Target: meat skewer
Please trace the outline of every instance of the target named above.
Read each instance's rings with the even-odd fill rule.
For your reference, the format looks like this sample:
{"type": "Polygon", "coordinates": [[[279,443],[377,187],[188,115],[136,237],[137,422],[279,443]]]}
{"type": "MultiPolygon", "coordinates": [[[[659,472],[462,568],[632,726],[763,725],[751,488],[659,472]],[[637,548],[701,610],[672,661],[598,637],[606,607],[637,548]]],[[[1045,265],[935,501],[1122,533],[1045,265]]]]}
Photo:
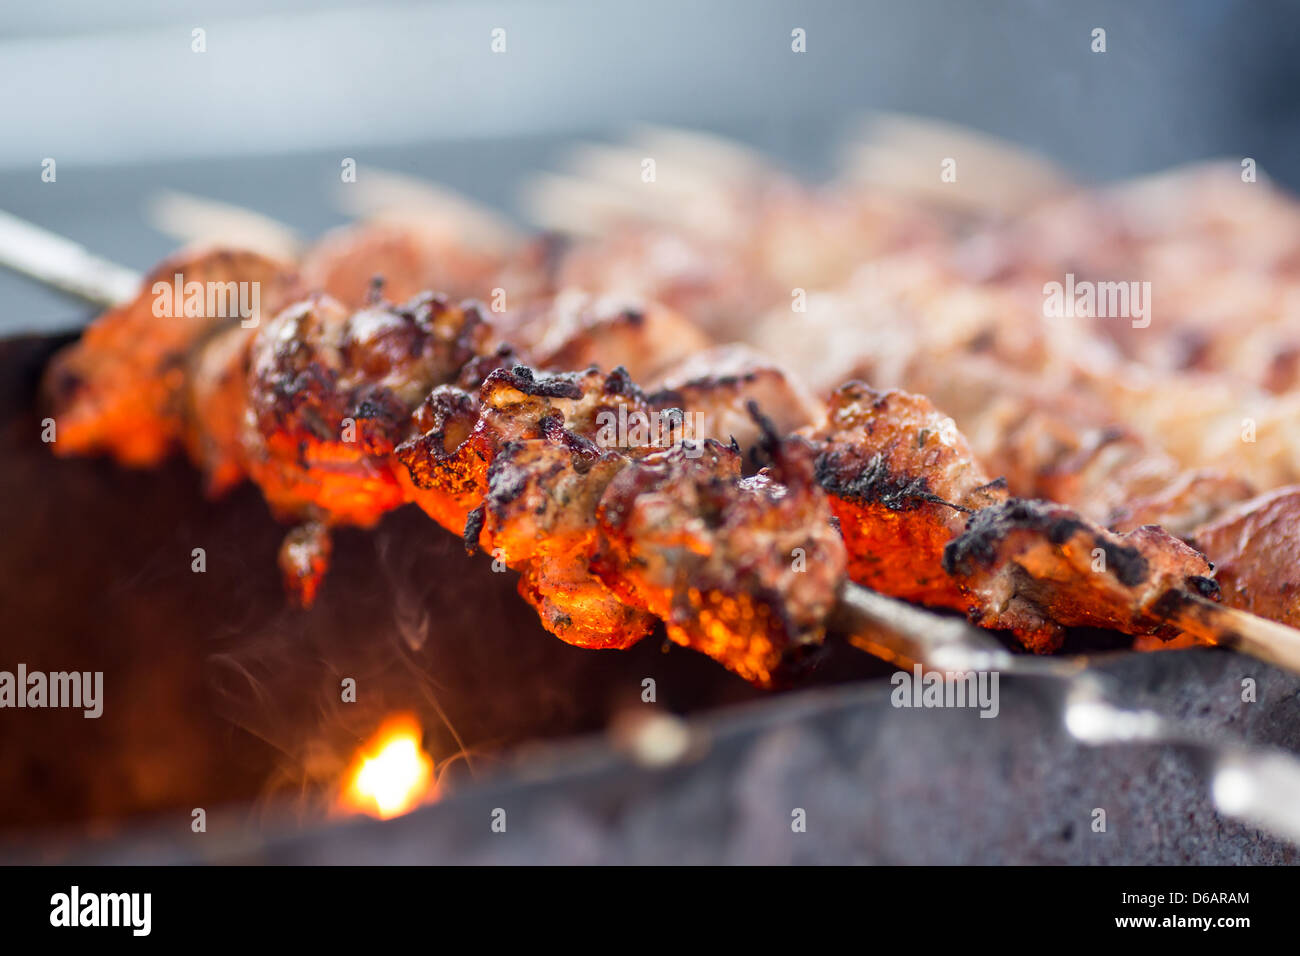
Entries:
{"type": "MultiPolygon", "coordinates": [[[[1203,588],[1207,586],[1202,570],[1208,570],[1188,548],[1185,553],[1169,549],[1170,542],[1147,535],[1141,539],[1141,545],[1152,547],[1153,553],[1174,562],[1168,567],[1159,569],[1153,584],[1137,595],[1127,594],[1122,587],[1103,588],[1102,599],[1089,605],[1082,597],[1087,587],[1083,584],[1076,595],[1078,606],[1062,605],[1067,612],[1061,621],[1044,619],[1042,612],[1053,607],[1063,591],[1048,590],[1046,596],[1034,592],[998,594],[999,589],[1005,590],[1008,584],[1008,568],[1014,563],[1018,570],[1011,570],[1010,577],[1027,570],[1033,563],[1022,560],[1026,554],[1040,558],[1064,558],[1078,581],[1081,568],[1070,565],[1075,544],[1071,539],[1076,531],[1090,537],[1086,543],[1101,546],[1102,553],[1110,553],[1124,559],[1123,567],[1134,567],[1133,554],[1143,563],[1147,560],[1141,549],[1133,544],[1115,542],[1099,529],[1090,529],[1076,516],[1069,514],[1035,515],[1027,525],[1022,514],[1010,513],[1010,520],[990,523],[973,542],[968,540],[964,555],[959,537],[950,543],[957,546],[955,553],[945,545],[943,572],[952,577],[965,578],[953,591],[976,603],[963,608],[969,612],[982,600],[989,605],[991,599],[1003,600],[992,616],[986,616],[985,623],[1000,622],[1009,624],[1031,646],[1041,646],[1035,643],[1038,634],[1045,633],[1049,639],[1061,626],[1076,623],[1104,624],[1139,633],[1167,627],[1168,618],[1176,610],[1180,615],[1179,620],[1190,628],[1194,626],[1203,640],[1226,640],[1222,616],[1215,617],[1216,606],[1187,591],[1185,585],[1203,588]],[[973,557],[983,573],[992,569],[994,573],[977,581],[978,573],[970,567],[960,567],[961,561],[973,557]],[[1152,604],[1158,599],[1166,599],[1173,594],[1179,595],[1176,602],[1168,606],[1152,604]],[[1007,560],[998,550],[1007,547],[1014,560],[1007,560]],[[1200,617],[1193,616],[1185,610],[1191,606],[1200,610],[1200,617]],[[1064,538],[1060,537],[1062,528],[1068,528],[1071,533],[1064,538]],[[1048,539],[1045,546],[1042,539],[1044,531],[1048,539]]],[[[725,614],[711,632],[694,630],[683,624],[680,634],[683,641],[710,651],[753,680],[771,681],[776,665],[783,661],[791,646],[798,647],[817,640],[805,640],[798,635],[819,633],[820,623],[810,623],[823,619],[828,608],[813,600],[791,617],[783,606],[781,615],[774,617],[768,604],[756,605],[766,609],[763,614],[780,623],[781,629],[778,635],[766,634],[751,648],[752,638],[744,633],[730,635],[725,614]],[[736,658],[735,647],[744,648],[736,658]],[[796,635],[791,645],[791,634],[796,635]]],[[[303,320],[326,327],[337,323],[340,310],[324,302],[312,300],[304,307],[287,310],[276,320],[286,323],[284,330],[268,336],[267,341],[279,344],[270,348],[272,358],[286,356],[295,361],[304,354],[302,346],[306,344],[308,356],[311,351],[311,336],[302,334],[303,320]],[[316,321],[310,313],[320,309],[333,313],[333,318],[316,321]]],[[[456,472],[458,484],[450,489],[428,480],[427,475],[418,475],[418,469],[407,459],[403,459],[415,477],[414,484],[423,491],[434,491],[446,500],[429,511],[447,524],[447,514],[459,515],[459,511],[465,511],[465,497],[471,497],[470,486],[476,481],[480,482],[489,470],[488,456],[483,455],[480,448],[477,462],[469,470],[461,469],[456,472]],[[450,499],[455,507],[445,504],[450,499]],[[441,514],[443,507],[449,510],[441,514]]],[[[362,343],[356,360],[363,366],[372,361],[379,361],[381,373],[389,368],[382,361],[391,357],[385,349],[392,344],[383,332],[394,331],[402,338],[409,338],[412,324],[426,336],[433,325],[409,315],[395,314],[396,322],[368,320],[360,324],[363,328],[380,331],[362,343]]],[[[719,450],[725,446],[717,446],[713,451],[714,464],[720,471],[709,476],[708,488],[725,487],[727,475],[739,480],[739,451],[732,446],[724,455],[719,450]]],[[[672,591],[648,589],[643,585],[618,595],[625,600],[629,594],[640,594],[641,610],[658,612],[659,617],[668,610],[663,595],[672,591]],[[657,603],[646,596],[660,594],[657,603]]],[[[575,582],[563,582],[557,587],[546,577],[544,565],[542,574],[525,576],[525,584],[533,587],[540,599],[550,601],[555,594],[566,595],[566,587],[575,582]]],[[[302,388],[297,376],[310,369],[310,360],[306,368],[293,364],[287,369],[276,369],[276,374],[291,373],[293,386],[287,392],[273,386],[269,394],[278,398],[286,397],[296,403],[301,394],[302,388]]],[[[772,487],[766,506],[756,511],[760,515],[772,512],[788,493],[772,487]]],[[[311,539],[299,537],[290,541],[289,550],[292,554],[312,554],[311,539]]],[[[551,415],[548,427],[568,436],[564,442],[591,440],[580,434],[567,431],[551,415]]],[[[781,451],[782,458],[794,462],[802,460],[804,467],[802,472],[792,464],[786,466],[792,473],[804,474],[811,459],[781,451]]],[[[440,401],[445,407],[447,395],[436,390],[431,398],[429,414],[436,418],[440,411],[440,401]]],[[[618,629],[615,633],[627,635],[618,640],[635,639],[637,627],[644,627],[634,619],[628,619],[629,629],[618,629]]],[[[1117,579],[1126,587],[1147,583],[1144,575],[1139,575],[1132,580],[1123,580],[1128,572],[1121,570],[1117,579]]],[[[785,447],[770,428],[765,440],[770,449],[781,449],[785,447]]],[[[430,431],[436,433],[445,453],[447,449],[447,428],[440,426],[430,431]]],[[[716,609],[711,610],[698,603],[692,606],[698,616],[719,615],[716,609]]],[[[487,375],[484,387],[493,382],[499,383],[505,370],[499,369],[487,375]]],[[[489,356],[479,354],[477,358],[499,363],[504,354],[498,350],[489,356]]],[[[560,630],[566,615],[562,608],[560,613],[548,618],[560,630]]],[[[423,352],[418,349],[412,352],[409,347],[399,350],[405,356],[415,355],[418,362],[423,352]]],[[[747,622],[757,613],[750,605],[743,605],[749,609],[740,614],[747,622]]],[[[310,398],[302,407],[314,410],[319,403],[310,398]]],[[[451,409],[464,414],[465,404],[452,403],[451,409]]],[[[736,612],[735,605],[724,602],[719,606],[726,607],[733,616],[736,612]]],[[[306,468],[304,474],[310,484],[314,478],[311,468],[306,468]]],[[[822,538],[817,538],[815,551],[827,547],[822,538]]],[[[923,501],[929,505],[939,505],[932,494],[923,501]]],[[[374,477],[367,468],[360,480],[367,481],[374,477]]],[[[344,356],[351,350],[346,341],[339,353],[344,356]]],[[[603,595],[598,595],[601,600],[595,602],[615,606],[603,595]]],[[[1267,635],[1274,641],[1287,630],[1282,628],[1279,633],[1267,635]]],[[[331,483],[325,482],[310,489],[314,493],[331,483]]],[[[591,582],[586,580],[577,583],[577,591],[591,582]]],[[[427,449],[430,432],[426,431],[423,439],[427,449]]],[[[454,337],[449,340],[443,335],[441,341],[460,341],[454,337]]],[[[704,592],[705,600],[716,600],[708,596],[711,592],[704,592]]],[[[996,506],[989,506],[985,512],[993,512],[996,506]]],[[[360,463],[368,467],[372,462],[367,460],[360,463]]],[[[592,582],[599,580],[599,574],[591,577],[592,582]]],[[[923,447],[924,441],[918,440],[917,447],[923,447]]],[[[486,521],[488,512],[480,512],[486,521]]],[[[610,582],[602,582],[612,590],[610,582]]],[[[981,485],[988,491],[988,482],[981,485]]],[[[350,479],[358,477],[344,473],[350,479]]],[[[1274,653],[1285,653],[1274,648],[1274,653]]],[[[694,601],[701,600],[697,593],[694,601]]],[[[327,496],[328,501],[338,500],[327,496]]],[[[308,382],[314,377],[309,373],[308,382]]],[[[394,420],[401,417],[395,413],[394,420]]],[[[377,457],[383,459],[381,452],[377,457]]]]}
{"type": "MultiPolygon", "coordinates": [[[[842,372],[924,393],[953,417],[971,439],[977,459],[1008,479],[1009,489],[1019,496],[1045,498],[1074,506],[1091,519],[1121,532],[1156,523],[1202,549],[1218,569],[1228,603],[1291,624],[1300,623],[1294,563],[1278,559],[1278,548],[1300,535],[1300,488],[1283,487],[1256,498],[1256,486],[1235,468],[1187,467],[1148,438],[1149,430],[1140,427],[1141,401],[1130,401],[1124,411],[1113,410],[1135,394],[1132,376],[1124,373],[1083,381],[1058,368],[1033,374],[1020,370],[1000,317],[1013,313],[987,306],[975,312],[967,307],[979,291],[930,292],[921,305],[909,304],[897,313],[884,308],[861,311],[852,291],[819,299],[797,323],[776,313],[759,323],[755,339],[769,350],[778,350],[816,383],[842,372]],[[844,359],[830,371],[817,368],[796,349],[801,336],[817,339],[817,329],[859,342],[855,350],[831,348],[844,359]],[[976,319],[960,330],[944,327],[942,317],[960,309],[976,319]],[[923,335],[924,320],[938,329],[923,335]]],[[[1181,400],[1188,425],[1201,397],[1175,381],[1169,387],[1181,400]]],[[[1261,422],[1259,446],[1235,441],[1245,455],[1285,436],[1261,422]]],[[[1230,415],[1224,429],[1240,426],[1230,415]]],[[[1169,435],[1170,429],[1151,428],[1157,434],[1169,435]]]]}
{"type": "MultiPolygon", "coordinates": [[[[808,384],[826,389],[852,376],[929,395],[972,436],[978,457],[1018,495],[1062,501],[1120,532],[1157,522],[1210,554],[1232,605],[1300,625],[1300,579],[1287,555],[1300,535],[1300,393],[1286,391],[1285,371],[1297,375],[1300,336],[1285,315],[1294,290],[1296,204],[1264,183],[1243,183],[1236,164],[1208,165],[1098,191],[1080,191],[1032,160],[1021,174],[1006,148],[996,148],[985,172],[1009,188],[974,191],[1029,213],[964,237],[939,229],[920,242],[870,245],[842,231],[838,245],[860,261],[886,253],[838,293],[810,295],[807,313],[791,313],[786,286],[812,286],[831,273],[801,267],[799,256],[783,260],[745,253],[753,235],[773,232],[784,217],[779,202],[759,203],[746,229],[694,228],[672,197],[628,179],[634,150],[587,150],[573,164],[577,177],[541,180],[533,199],[545,218],[599,238],[578,255],[586,282],[628,281],[620,246],[630,242],[648,259],[655,234],[730,250],[744,261],[750,305],[730,298],[725,271],[707,272],[684,307],[697,321],[714,326],[719,302],[734,317],[764,298],[777,303],[760,323],[731,322],[734,333],[794,366],[808,384]],[[1047,320],[1043,315],[1043,282],[1062,279],[1067,271],[1100,278],[1149,277],[1161,300],[1157,326],[1130,332],[1126,320],[1047,320]],[[1194,360],[1171,368],[1166,359],[1194,346],[1194,360]]],[[[955,187],[933,181],[931,157],[961,155],[967,194],[972,160],[990,152],[963,132],[888,119],[849,163],[854,177],[923,197],[915,218],[939,222],[925,209],[955,187]],[[890,182],[902,172],[916,182],[890,182]]],[[[663,150],[651,139],[641,151],[709,181],[718,197],[795,194],[755,161],[717,163],[702,149],[663,150]]],[[[862,192],[851,186],[838,194],[845,208],[862,192]]],[[[662,288],[651,271],[640,273],[644,289],[662,288]]],[[[821,251],[813,232],[803,232],[804,246],[821,251]]]]}
{"type": "MultiPolygon", "coordinates": [[[[216,482],[227,484],[243,472],[254,478],[278,515],[308,522],[308,530],[291,536],[282,555],[287,580],[309,602],[325,562],[324,524],[342,522],[366,525],[411,496],[438,518],[442,503],[429,507],[418,490],[403,489],[404,479],[388,460],[414,402],[432,386],[449,380],[473,356],[489,359],[482,317],[429,300],[404,311],[375,307],[351,316],[327,298],[318,298],[280,314],[255,336],[245,380],[239,375],[239,347],[220,353],[236,361],[214,380],[229,383],[228,389],[206,387],[211,378],[195,378],[192,417],[204,439],[190,443],[204,452],[201,460],[216,482]],[[349,410],[365,407],[355,420],[358,434],[350,441],[344,435],[349,410]]],[[[126,450],[137,464],[161,453],[162,445],[182,428],[182,415],[162,415],[176,403],[164,401],[147,410],[170,427],[149,429],[144,412],[109,418],[118,423],[103,442],[130,441],[126,450]],[[136,450],[141,434],[156,437],[144,454],[136,450]]],[[[103,419],[100,401],[85,401],[85,391],[95,382],[89,373],[77,377],[67,366],[84,352],[76,350],[56,363],[50,372],[51,387],[65,409],[91,408],[90,417],[103,419]]],[[[166,353],[152,370],[128,369],[129,386],[153,380],[175,357],[166,353]]],[[[60,450],[75,453],[88,447],[80,429],[74,426],[60,450]]],[[[119,324],[112,315],[100,327],[119,324]]],[[[121,392],[115,379],[108,392],[121,392]]]]}
{"type": "MultiPolygon", "coordinates": [[[[1186,467],[1202,467],[1214,460],[1239,470],[1245,457],[1256,486],[1267,489],[1300,478],[1295,468],[1287,469],[1288,451],[1297,438],[1286,423],[1300,416],[1300,405],[1272,402],[1267,397],[1204,378],[1164,377],[1155,380],[1133,365],[1115,365],[1122,358],[1106,351],[1110,343],[1096,341],[1095,330],[1047,325],[1033,314],[1042,303],[1038,287],[1031,289],[1033,302],[1007,295],[1002,279],[992,286],[973,285],[971,279],[939,262],[957,253],[936,248],[932,242],[907,255],[895,257],[873,270],[872,291],[883,286],[886,295],[874,297],[867,317],[874,337],[879,337],[882,309],[888,318],[901,305],[907,325],[933,330],[919,342],[912,343],[912,353],[930,363],[937,352],[947,356],[962,341],[992,341],[998,361],[1024,366],[1042,381],[1061,381],[1061,388],[1086,389],[1093,400],[1108,406],[1110,416],[1130,421],[1140,418],[1144,430],[1178,442],[1173,449],[1186,467]],[[1259,423],[1259,439],[1244,449],[1237,435],[1245,416],[1259,423]],[[973,311],[976,324],[955,327],[948,318],[973,311]],[[1100,367],[1082,369],[1088,380],[1079,380],[1079,352],[1091,353],[1089,363],[1100,367]],[[899,285],[893,278],[895,272],[916,273],[919,264],[925,264],[919,275],[899,285]],[[1185,409],[1194,406],[1200,411],[1194,428],[1188,423],[1185,409]],[[1008,320],[1021,316],[1024,328],[1010,328],[1008,320]],[[1028,344],[1008,351],[1007,341],[1023,340],[1028,344]],[[1202,427],[1206,415],[1219,422],[1215,427],[1202,427]],[[1202,407],[1215,402],[1214,409],[1202,407]]],[[[680,137],[652,134],[645,138],[645,149],[659,156],[679,174],[703,179],[720,193],[745,195],[766,189],[765,182],[785,183],[751,156],[731,157],[735,150],[713,142],[695,143],[687,136],[685,146],[673,142],[680,137]],[[722,160],[709,163],[720,152],[722,160]],[[705,167],[702,171],[693,169],[692,164],[705,167]]],[[[812,317],[786,314],[773,316],[756,335],[746,329],[746,336],[774,354],[800,356],[800,338],[809,343],[820,338],[799,327],[812,324],[812,317]]],[[[569,250],[562,261],[587,260],[596,269],[561,266],[560,273],[577,275],[596,287],[620,283],[617,253],[610,259],[604,251],[620,242],[616,221],[604,225],[615,233],[589,251],[569,250]]],[[[885,144],[916,150],[915,140],[953,142],[953,131],[906,124],[885,137],[885,144]]],[[[628,156],[606,150],[583,163],[591,174],[612,182],[628,156]]],[[[1018,250],[1014,262],[1032,261],[1039,252],[1037,244],[1002,236],[1011,230],[1004,229],[983,240],[1018,250]]],[[[870,381],[896,384],[940,398],[939,404],[951,412],[957,406],[945,396],[911,380],[893,378],[886,367],[884,375],[866,375],[870,381]]],[[[861,310],[852,301],[858,294],[853,288],[847,302],[843,296],[836,300],[834,322],[843,328],[843,317],[861,310]]],[[[892,245],[872,246],[870,229],[865,229],[866,243],[842,242],[860,258],[892,245]]],[[[376,264],[381,260],[377,250],[358,249],[355,235],[348,255],[376,264]]],[[[750,280],[771,271],[774,265],[755,260],[747,262],[744,273],[750,280]]],[[[864,370],[848,367],[835,374],[832,361],[823,382],[829,385],[864,370]]],[[[650,215],[655,203],[641,195],[632,210],[643,216],[650,215]]],[[[982,143],[960,141],[962,154],[988,152],[982,143]]],[[[1025,493],[1006,462],[996,461],[993,469],[1013,478],[1012,485],[1025,493]]],[[[856,336],[848,349],[835,349],[850,360],[862,339],[856,336]]],[[[501,280],[516,295],[519,270],[510,270],[510,281],[501,280]]],[[[819,347],[812,357],[815,364],[827,365],[827,350],[819,347]]],[[[687,302],[694,320],[708,320],[692,300],[687,302]]],[[[1008,164],[1007,149],[995,153],[998,169],[1008,164]]],[[[1142,201],[1128,199],[1110,205],[1142,207],[1142,201]]],[[[797,189],[787,183],[771,190],[777,195],[797,189]]],[[[583,361],[560,361],[554,364],[580,368],[583,361]]],[[[623,188],[632,197],[655,191],[623,188]]],[[[1077,256],[1083,260],[1091,247],[1085,241],[1077,256]]],[[[1029,274],[1041,279],[1043,271],[1045,266],[1036,266],[1029,274]]],[[[1207,174],[1200,174],[1184,189],[1193,189],[1207,174]]],[[[1128,238],[1128,246],[1140,247],[1140,235],[1128,238]]],[[[1052,181],[1052,175],[1026,177],[1033,181],[1052,181]]],[[[446,281],[429,281],[426,286],[446,288],[446,281]]],[[[1211,228],[1193,220],[1189,226],[1203,231],[1211,228]]],[[[405,182],[403,196],[408,198],[415,187],[405,182]]],[[[672,287],[651,287],[674,297],[672,287]]],[[[439,202],[436,192],[429,201],[437,212],[439,202]]],[[[1146,187],[1133,187],[1127,189],[1139,196],[1146,187]]],[[[733,244],[740,241],[728,232],[726,242],[733,244]]],[[[1223,217],[1206,216],[1211,226],[1223,217]]],[[[654,256],[638,255],[637,261],[654,260],[654,256]]],[[[773,215],[772,222],[782,222],[785,214],[773,215]]],[[[1048,236],[1039,245],[1054,248],[1048,236]]],[[[523,298],[528,298],[528,280],[524,280],[523,298]]],[[[985,446],[977,441],[977,451],[985,456],[985,446]]],[[[352,287],[360,288],[362,283],[353,276],[352,287]]],[[[678,209],[672,201],[666,203],[670,212],[678,209]]],[[[822,243],[812,247],[821,255],[822,243]]],[[[771,225],[757,232],[772,232],[771,225]]],[[[917,217],[924,218],[921,210],[914,210],[917,217]]],[[[477,210],[471,220],[482,217],[477,210]]],[[[663,205],[663,195],[655,201],[663,205]]]]}
{"type": "MultiPolygon", "coordinates": [[[[520,589],[552,631],[563,638],[577,616],[572,607],[611,606],[609,594],[666,620],[673,640],[705,651],[752,680],[768,681],[790,648],[817,642],[828,588],[820,573],[800,579],[758,557],[787,549],[837,564],[829,541],[814,534],[816,491],[826,489],[844,535],[847,576],[890,594],[967,611],[981,624],[1013,630],[1031,649],[1050,650],[1065,626],[1087,625],[1168,636],[1179,626],[1205,642],[1246,642],[1237,625],[1254,619],[1219,607],[1209,567],[1199,554],[1156,528],[1115,536],[1064,507],[1008,498],[937,432],[928,448],[926,433],[938,417],[917,396],[862,394],[862,386],[846,386],[854,404],[832,410],[832,425],[821,434],[783,439],[768,428],[764,440],[774,464],[751,480],[741,477],[737,450],[706,441],[700,463],[688,466],[683,444],[622,461],[600,445],[593,423],[614,405],[642,410],[648,404],[623,373],[540,376],[520,367],[492,371],[482,387],[479,416],[470,426],[471,404],[435,394],[429,402],[463,416],[453,427],[446,418],[396,450],[416,484],[432,493],[454,497],[460,510],[430,511],[451,527],[464,512],[467,543],[483,542],[525,575],[520,589]],[[782,507],[804,508],[776,523],[794,537],[752,548],[782,507]],[[762,584],[710,586],[720,568],[745,570],[762,584]],[[780,610],[749,604],[755,594],[786,595],[780,610]],[[743,522],[729,523],[758,494],[769,495],[743,522]],[[952,512],[974,512],[959,532],[952,525],[952,512]]],[[[1282,626],[1252,630],[1278,657],[1294,658],[1300,636],[1282,626]]],[[[638,638],[642,621],[625,628],[600,627],[620,646],[638,638]]],[[[589,646],[593,635],[583,633],[574,640],[589,646]]]]}
{"type": "MultiPolygon", "coordinates": [[[[312,251],[300,267],[251,252],[204,248],[178,253],[155,268],[132,297],[101,316],[78,344],[58,355],[47,372],[46,389],[58,411],[57,454],[109,452],[125,464],[147,468],[182,444],[207,476],[209,491],[217,495],[247,476],[257,481],[278,517],[305,525],[287,540],[280,559],[292,592],[309,604],[326,563],[328,526],[341,523],[368,526],[406,497],[387,455],[406,430],[409,413],[433,386],[454,377],[475,357],[487,372],[503,343],[476,306],[456,306],[438,297],[417,297],[401,308],[375,299],[354,310],[324,294],[303,298],[315,274],[336,290],[348,285],[312,251]],[[260,290],[260,310],[237,321],[202,304],[190,314],[157,315],[156,284],[171,288],[177,275],[201,289],[260,290]],[[287,312],[283,307],[296,299],[300,307],[287,312]]],[[[608,361],[611,355],[638,355],[637,372],[647,373],[709,343],[681,318],[662,308],[631,309],[619,301],[571,295],[538,300],[512,314],[511,338],[524,343],[543,361],[608,361]]],[[[386,267],[394,233],[385,227],[352,231],[358,260],[386,267]]],[[[338,234],[323,259],[337,261],[344,235],[338,234]]],[[[418,271],[403,274],[409,285],[418,271]]]]}
{"type": "MultiPolygon", "coordinates": [[[[106,446],[127,463],[150,464],[170,444],[186,440],[217,486],[236,480],[239,471],[230,471],[250,421],[274,420],[270,435],[278,441],[240,463],[259,483],[275,510],[296,516],[315,509],[365,524],[397,500],[391,490],[400,481],[382,468],[399,414],[390,403],[402,396],[378,390],[391,383],[410,395],[449,374],[460,359],[463,385],[475,382],[475,358],[491,369],[506,353],[487,349],[481,318],[471,309],[451,306],[437,297],[423,297],[405,308],[376,303],[348,326],[341,306],[320,295],[284,311],[261,328],[251,346],[254,331],[212,321],[188,323],[129,363],[130,348],[118,348],[124,338],[143,336],[141,303],[130,303],[101,321],[100,335],[110,336],[101,358],[110,360],[103,376],[94,377],[91,366],[79,367],[93,352],[70,351],[51,369],[49,382],[56,399],[65,399],[68,410],[85,406],[85,420],[59,415],[74,425],[63,430],[79,451],[106,446]],[[342,408],[368,402],[374,406],[362,422],[360,448],[340,455],[341,443],[329,436],[342,408]],[[190,355],[192,396],[185,400],[171,381],[164,395],[154,395],[150,389],[197,346],[198,356],[190,355]],[[357,379],[356,388],[377,390],[362,397],[350,391],[348,370],[369,372],[357,379]],[[252,348],[246,373],[238,373],[240,346],[252,348]],[[98,414],[108,423],[105,431],[94,433],[89,422],[98,414]],[[132,421],[151,437],[142,443],[125,424],[132,421]],[[252,415],[237,414],[242,392],[252,415]],[[408,359],[408,366],[384,364],[396,355],[408,359]],[[137,379],[148,400],[135,396],[137,379]]],[[[310,598],[328,547],[318,522],[309,522],[290,534],[284,550],[288,566],[302,569],[304,597],[310,598]]],[[[224,252],[197,256],[210,271],[201,274],[188,264],[185,273],[225,277],[245,274],[245,265],[224,252]]],[[[856,625],[888,641],[887,632],[859,613],[856,625]]],[[[251,255],[248,262],[280,278],[280,265],[251,255]]],[[[827,520],[819,522],[819,535],[831,547],[838,546],[827,520]]],[[[156,272],[168,276],[179,265],[169,261],[156,272]]],[[[738,452],[728,447],[729,461],[738,465],[738,452]]],[[[767,673],[751,670],[746,673],[756,680],[767,673]]],[[[417,490],[414,499],[428,507],[417,490]]]]}

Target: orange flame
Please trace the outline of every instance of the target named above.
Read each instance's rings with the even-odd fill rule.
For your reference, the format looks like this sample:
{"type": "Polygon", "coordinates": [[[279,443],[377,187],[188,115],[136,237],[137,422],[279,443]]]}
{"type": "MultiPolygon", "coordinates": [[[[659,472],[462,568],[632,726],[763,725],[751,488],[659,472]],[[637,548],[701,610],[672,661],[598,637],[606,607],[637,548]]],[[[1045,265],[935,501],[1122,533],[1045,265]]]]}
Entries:
{"type": "Polygon", "coordinates": [[[436,784],[433,778],[433,761],[421,748],[422,731],[418,721],[412,714],[398,714],[387,718],[367,744],[360,749],[346,775],[342,801],[346,809],[386,819],[400,815],[433,798],[436,793],[436,784]]]}

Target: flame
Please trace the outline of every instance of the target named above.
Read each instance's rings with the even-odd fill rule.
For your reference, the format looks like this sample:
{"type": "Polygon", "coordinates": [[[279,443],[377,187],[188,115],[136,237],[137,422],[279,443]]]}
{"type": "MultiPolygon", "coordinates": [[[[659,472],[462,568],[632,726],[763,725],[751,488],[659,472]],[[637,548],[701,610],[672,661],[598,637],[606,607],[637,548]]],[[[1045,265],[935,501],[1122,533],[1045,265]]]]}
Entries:
{"type": "Polygon", "coordinates": [[[411,714],[397,714],[386,719],[367,744],[360,748],[346,775],[342,802],[345,808],[386,819],[400,815],[433,798],[437,788],[433,778],[433,761],[421,748],[422,731],[418,721],[411,714]]]}

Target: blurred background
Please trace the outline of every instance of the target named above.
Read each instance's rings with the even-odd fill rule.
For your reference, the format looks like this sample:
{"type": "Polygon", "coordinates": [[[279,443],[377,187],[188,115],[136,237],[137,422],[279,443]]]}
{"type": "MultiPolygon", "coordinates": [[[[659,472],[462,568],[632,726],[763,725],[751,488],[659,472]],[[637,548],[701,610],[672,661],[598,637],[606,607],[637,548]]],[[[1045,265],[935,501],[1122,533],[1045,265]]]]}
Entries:
{"type": "MultiPolygon", "coordinates": [[[[866,111],[892,110],[957,121],[1030,146],[1087,179],[1107,180],[1214,156],[1252,156],[1268,176],[1298,186],[1300,58],[1295,52],[1300,5],[1230,0],[1111,0],[1067,5],[1051,0],[907,0],[819,0],[745,0],[626,2],[441,2],[362,4],[345,0],[65,1],[0,7],[0,80],[4,135],[0,139],[0,207],[58,231],[127,265],[144,269],[174,248],[174,241],[151,227],[142,211],[159,189],[180,189],[258,209],[310,235],[345,219],[324,197],[338,180],[340,158],[430,177],[515,215],[519,185],[530,173],[554,166],[573,139],[616,135],[631,122],[675,124],[718,132],[754,144],[809,178],[826,176],[845,130],[866,111]],[[791,54],[791,29],[807,30],[807,53],[791,54]],[[1107,30],[1107,53],[1091,52],[1091,31],[1107,30]],[[56,159],[57,182],[41,182],[41,163],[56,159]],[[506,53],[489,48],[495,28],[505,29],[506,53]],[[195,29],[204,30],[205,53],[193,52],[195,29]]],[[[0,273],[0,334],[72,327],[88,318],[88,309],[7,273],[0,273]]]]}

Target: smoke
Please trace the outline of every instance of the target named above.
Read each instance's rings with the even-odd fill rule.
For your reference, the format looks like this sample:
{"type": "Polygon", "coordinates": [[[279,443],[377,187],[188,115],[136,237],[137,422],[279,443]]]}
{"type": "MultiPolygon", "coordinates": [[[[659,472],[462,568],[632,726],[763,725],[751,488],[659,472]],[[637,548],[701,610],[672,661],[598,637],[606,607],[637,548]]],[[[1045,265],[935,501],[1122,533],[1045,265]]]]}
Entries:
{"type": "MultiPolygon", "coordinates": [[[[469,755],[445,711],[428,656],[428,640],[441,596],[432,570],[446,565],[445,549],[430,539],[440,531],[422,520],[423,536],[406,533],[405,520],[386,522],[373,532],[337,529],[334,563],[315,606],[306,612],[290,606],[282,596],[270,618],[241,614],[221,649],[208,655],[209,678],[223,717],[274,748],[281,756],[259,802],[262,810],[282,810],[287,801],[301,816],[314,817],[329,811],[352,756],[388,716],[401,710],[415,713],[425,731],[425,746],[439,763],[470,764],[469,755]]],[[[279,587],[273,570],[268,567],[262,575],[279,587]]]]}

